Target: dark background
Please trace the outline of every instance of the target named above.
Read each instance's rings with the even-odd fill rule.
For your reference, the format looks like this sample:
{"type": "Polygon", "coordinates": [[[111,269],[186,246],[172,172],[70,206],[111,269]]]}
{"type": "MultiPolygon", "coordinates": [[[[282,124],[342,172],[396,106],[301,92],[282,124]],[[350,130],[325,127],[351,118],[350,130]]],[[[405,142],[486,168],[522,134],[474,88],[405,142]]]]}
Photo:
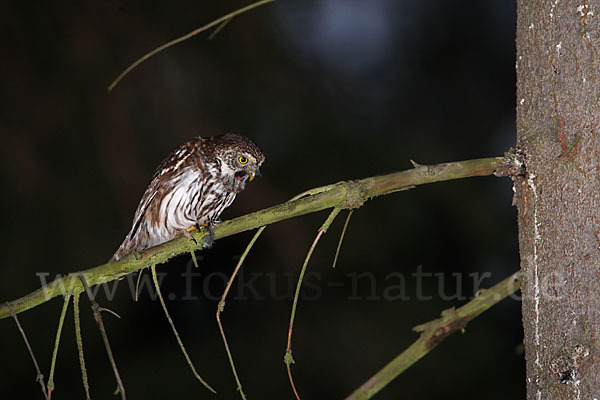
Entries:
{"type": "MultiPolygon", "coordinates": [[[[410,168],[409,160],[431,163],[501,155],[514,143],[514,38],[516,10],[515,1],[323,0],[282,0],[236,18],[210,42],[204,33],[147,61],[109,93],[105,88],[126,66],[147,51],[242,6],[248,2],[160,1],[0,2],[2,42],[0,130],[2,137],[0,178],[2,197],[0,301],[15,299],[40,287],[39,273],[64,274],[103,263],[111,256],[129,229],[134,210],[157,164],[175,147],[192,136],[237,132],[251,137],[267,154],[262,173],[221,217],[227,219],[279,203],[311,187],[410,168]]],[[[339,216],[311,259],[304,299],[299,304],[294,335],[295,380],[303,399],[334,399],[346,396],[418,337],[410,328],[437,317],[441,310],[466,302],[443,297],[458,293],[464,298],[474,295],[472,274],[489,273],[482,286],[489,287],[518,269],[516,222],[510,180],[486,177],[430,185],[368,201],[352,218],[336,270],[331,264],[345,215],[339,216]],[[439,291],[439,276],[423,278],[422,292],[432,300],[418,300],[414,274],[420,264],[424,273],[442,274],[443,291],[439,291]],[[390,298],[391,273],[402,273],[407,300],[390,298]]],[[[246,394],[253,399],[292,398],[283,362],[292,291],[308,247],[327,212],[279,223],[268,228],[245,263],[244,287],[235,285],[223,319],[246,394]]],[[[471,323],[463,334],[455,334],[382,391],[377,399],[512,398],[524,396],[524,361],[518,350],[522,339],[519,302],[509,298],[471,323]]],[[[122,315],[121,321],[105,313],[105,321],[129,399],[214,398],[191,375],[159,305],[144,292],[140,301],[133,303],[127,281],[121,281],[111,302],[100,291],[99,302],[122,315]]],[[[220,392],[216,398],[239,399],[214,317],[219,294],[252,233],[218,240],[211,250],[199,254],[201,277],[192,279],[192,294],[199,299],[184,301],[186,282],[182,276],[191,257],[183,255],[162,266],[164,293],[176,296],[167,305],[201,375],[220,392]]],[[[0,320],[2,398],[42,398],[31,361],[12,319],[0,320]]],[[[82,298],[82,330],[93,399],[113,398],[114,379],[86,298],[82,298]]],[[[57,299],[19,316],[47,379],[61,301],[57,299]]],[[[70,310],[65,324],[57,366],[53,399],[84,398],[70,310]]]]}

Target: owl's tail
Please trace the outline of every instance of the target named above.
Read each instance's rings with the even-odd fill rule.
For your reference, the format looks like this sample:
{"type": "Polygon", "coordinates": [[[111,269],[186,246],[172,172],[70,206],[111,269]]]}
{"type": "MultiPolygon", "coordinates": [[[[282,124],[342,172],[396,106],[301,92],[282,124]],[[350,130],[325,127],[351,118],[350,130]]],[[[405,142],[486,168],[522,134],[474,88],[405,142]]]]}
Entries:
{"type": "Polygon", "coordinates": [[[139,239],[139,235],[134,235],[132,238],[131,231],[124,240],[120,246],[111,258],[109,262],[117,261],[133,252],[140,252],[144,250],[148,246],[142,246],[139,239]]]}
{"type": "Polygon", "coordinates": [[[130,248],[129,241],[130,243],[129,238],[126,238],[118,249],[110,259],[108,262],[113,262],[118,260],[131,253],[132,251],[130,248]]]}

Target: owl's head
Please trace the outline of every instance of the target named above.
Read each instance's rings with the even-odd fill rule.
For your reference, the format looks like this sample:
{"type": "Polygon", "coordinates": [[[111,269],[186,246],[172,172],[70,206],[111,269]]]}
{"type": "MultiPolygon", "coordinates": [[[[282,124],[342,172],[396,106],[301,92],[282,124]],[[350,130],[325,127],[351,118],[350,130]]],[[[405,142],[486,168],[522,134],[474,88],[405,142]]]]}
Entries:
{"type": "Polygon", "coordinates": [[[260,174],[259,170],[264,161],[265,157],[259,147],[249,139],[243,136],[236,134],[227,134],[213,137],[215,142],[216,150],[216,155],[221,164],[221,172],[232,185],[235,192],[238,193],[244,190],[247,181],[252,181],[256,175],[260,174]]]}

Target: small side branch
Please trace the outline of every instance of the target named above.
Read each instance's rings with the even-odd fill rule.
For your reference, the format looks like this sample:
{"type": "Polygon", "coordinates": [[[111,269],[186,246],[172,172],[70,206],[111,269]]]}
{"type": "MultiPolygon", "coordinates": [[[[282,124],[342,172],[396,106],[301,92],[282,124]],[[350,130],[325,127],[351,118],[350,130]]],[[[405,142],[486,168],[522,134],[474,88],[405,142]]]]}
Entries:
{"type": "Polygon", "coordinates": [[[116,315],[115,313],[107,309],[100,307],[98,303],[95,300],[92,292],[83,274],[79,272],[78,276],[82,283],[88,296],[95,319],[98,325],[113,372],[117,382],[118,388],[116,393],[120,393],[122,400],[126,400],[126,392],[117,367],[110,345],[108,337],[103,322],[101,311],[108,311],[116,315]]]}
{"type": "Polygon", "coordinates": [[[157,277],[156,271],[156,267],[152,265],[151,269],[152,277],[158,297],[166,317],[172,329],[177,341],[180,348],[192,372],[197,379],[209,390],[214,393],[216,392],[199,374],[196,370],[186,350],[174,324],[174,323],[169,314],[161,292],[157,277]]]}
{"type": "Polygon", "coordinates": [[[251,249],[264,230],[265,226],[259,228],[247,246],[236,266],[227,284],[216,311],[216,318],[220,333],[224,343],[225,348],[235,380],[237,385],[237,389],[242,399],[246,399],[245,393],[243,391],[241,382],[239,378],[226,336],[220,316],[224,310],[226,298],[237,275],[251,249]]]}
{"type": "Polygon", "coordinates": [[[332,268],[336,267],[341,248],[349,222],[351,218],[354,211],[353,209],[349,210],[349,211],[342,229],[336,250],[333,263],[332,264],[332,268]]]}
{"type": "Polygon", "coordinates": [[[21,325],[16,314],[10,304],[7,302],[6,304],[10,311],[11,315],[15,321],[16,324],[22,336],[33,362],[37,374],[36,381],[40,383],[41,389],[45,399],[49,400],[48,394],[44,380],[44,375],[42,374],[30,344],[24,330],[21,325]]]}
{"type": "Polygon", "coordinates": [[[370,378],[345,400],[360,400],[369,399],[377,393],[400,374],[423,357],[455,331],[464,329],[469,322],[488,309],[519,289],[521,284],[521,277],[520,272],[516,272],[492,288],[479,291],[475,298],[463,306],[457,309],[452,308],[443,312],[440,318],[415,327],[414,330],[421,333],[420,337],[409,347],[378,372],[370,378]]]}
{"type": "Polygon", "coordinates": [[[218,25],[218,26],[209,39],[211,39],[232,19],[236,16],[244,13],[268,3],[272,2],[277,0],[261,0],[223,16],[205,25],[171,41],[160,46],[149,52],[137,60],[124,70],[108,87],[108,91],[111,91],[125,76],[142,63],[153,56],[166,49],[191,38],[204,31],[218,25]]]}
{"type": "Polygon", "coordinates": [[[82,380],[86,396],[86,400],[91,400],[90,393],[84,354],[82,337],[81,333],[80,316],[79,299],[80,301],[80,293],[76,293],[74,296],[74,323],[76,339],[79,360],[80,364],[80,368],[82,376],[82,380]]]}
{"type": "Polygon", "coordinates": [[[292,336],[295,317],[302,284],[308,264],[317,245],[321,237],[328,229],[333,221],[342,209],[335,207],[326,220],[320,228],[312,244],[309,249],[302,266],[293,301],[288,330],[288,334],[286,351],[284,357],[284,362],[286,365],[289,381],[294,394],[297,400],[301,400],[294,381],[290,365],[295,363],[292,353],[292,336]]]}
{"type": "Polygon", "coordinates": [[[309,261],[318,242],[325,231],[320,229],[312,244],[307,254],[300,273],[293,301],[289,324],[286,351],[284,357],[284,362],[286,365],[288,376],[293,392],[297,400],[301,400],[295,384],[291,370],[291,364],[295,363],[292,353],[292,345],[291,345],[294,322],[301,286],[309,261]]]}
{"type": "Polygon", "coordinates": [[[66,295],[64,299],[63,307],[61,313],[58,326],[56,335],[54,348],[52,356],[49,378],[48,385],[48,397],[50,398],[55,386],[54,383],[54,374],[57,355],[62,332],[62,328],[64,324],[64,321],[68,307],[71,295],[66,295]]]}

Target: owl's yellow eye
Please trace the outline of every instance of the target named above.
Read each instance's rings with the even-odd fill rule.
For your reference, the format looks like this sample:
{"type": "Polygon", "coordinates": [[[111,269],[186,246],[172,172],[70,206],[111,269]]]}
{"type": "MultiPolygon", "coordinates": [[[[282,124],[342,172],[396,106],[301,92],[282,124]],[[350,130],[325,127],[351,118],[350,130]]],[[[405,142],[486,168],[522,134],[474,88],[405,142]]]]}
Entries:
{"type": "Polygon", "coordinates": [[[244,156],[240,156],[238,159],[239,163],[242,164],[246,164],[248,161],[249,160],[245,157],[244,156]]]}

